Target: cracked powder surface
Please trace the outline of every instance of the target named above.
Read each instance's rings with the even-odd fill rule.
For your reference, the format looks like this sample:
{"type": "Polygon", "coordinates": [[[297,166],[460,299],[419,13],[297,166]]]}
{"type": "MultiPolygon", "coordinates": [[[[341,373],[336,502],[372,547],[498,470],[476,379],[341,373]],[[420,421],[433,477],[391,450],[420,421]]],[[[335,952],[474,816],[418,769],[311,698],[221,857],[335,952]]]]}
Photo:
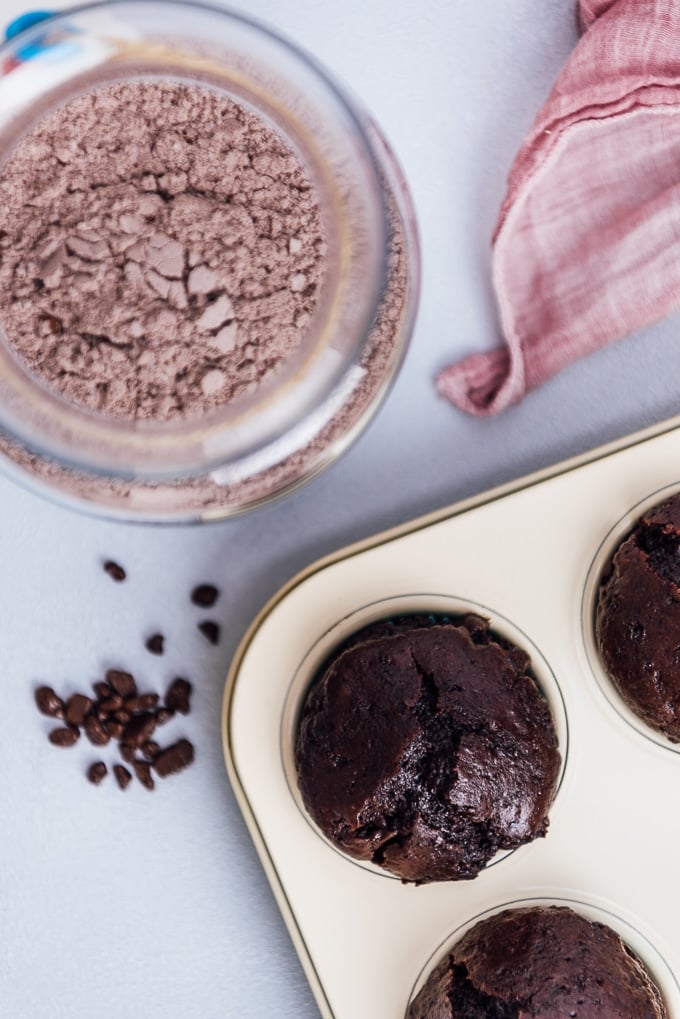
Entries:
{"type": "Polygon", "coordinates": [[[141,79],[94,88],[56,108],[21,138],[0,170],[0,324],[15,352],[43,382],[71,402],[113,417],[164,420],[199,415],[255,388],[279,368],[302,341],[323,282],[325,243],[320,212],[311,184],[295,154],[262,119],[209,87],[152,79],[141,79]]]}

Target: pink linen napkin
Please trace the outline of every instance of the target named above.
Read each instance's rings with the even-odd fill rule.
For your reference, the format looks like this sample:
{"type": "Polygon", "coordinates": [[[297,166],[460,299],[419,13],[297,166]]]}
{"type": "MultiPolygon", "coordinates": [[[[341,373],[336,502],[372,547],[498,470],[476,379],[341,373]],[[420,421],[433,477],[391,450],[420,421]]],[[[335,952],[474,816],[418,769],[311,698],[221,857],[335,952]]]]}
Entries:
{"type": "Polygon", "coordinates": [[[585,33],[560,75],[515,160],[494,236],[493,275],[506,347],[474,355],[443,371],[436,382],[439,392],[461,408],[477,415],[491,415],[508,407],[577,358],[680,309],[680,0],[579,0],[579,21],[585,33]]]}

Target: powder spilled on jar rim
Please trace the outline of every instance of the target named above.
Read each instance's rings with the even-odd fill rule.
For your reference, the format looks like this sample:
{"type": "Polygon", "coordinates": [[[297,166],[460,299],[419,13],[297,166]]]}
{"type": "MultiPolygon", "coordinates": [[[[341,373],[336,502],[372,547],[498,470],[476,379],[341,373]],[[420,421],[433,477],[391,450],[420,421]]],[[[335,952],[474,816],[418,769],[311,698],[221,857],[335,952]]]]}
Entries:
{"type": "Polygon", "coordinates": [[[151,78],[97,87],[55,109],[21,139],[0,171],[0,324],[16,353],[46,385],[74,404],[117,418],[166,420],[199,415],[252,390],[278,369],[301,344],[322,287],[326,246],[318,203],[300,162],[275,131],[247,109],[206,87],[151,78]]]}

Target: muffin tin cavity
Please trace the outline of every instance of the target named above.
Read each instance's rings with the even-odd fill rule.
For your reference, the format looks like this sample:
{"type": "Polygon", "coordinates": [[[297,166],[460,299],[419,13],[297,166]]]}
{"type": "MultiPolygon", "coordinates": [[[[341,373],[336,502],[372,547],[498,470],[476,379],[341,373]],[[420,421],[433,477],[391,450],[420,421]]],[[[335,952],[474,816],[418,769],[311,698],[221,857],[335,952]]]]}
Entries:
{"type": "MultiPolygon", "coordinates": [[[[302,708],[308,691],[327,666],[329,659],[352,644],[352,638],[366,627],[380,622],[390,639],[392,629],[396,634],[410,628],[417,618],[420,625],[417,631],[421,636],[432,626],[452,624],[459,626],[467,616],[488,621],[491,639],[524,651],[530,660],[530,673],[548,706],[557,739],[560,761],[550,813],[554,805],[554,796],[559,788],[566,764],[569,736],[564,700],[552,670],[543,656],[527,635],[505,617],[483,605],[447,595],[419,593],[377,600],[348,613],[318,637],[309,648],[295,672],[284,703],[280,732],[282,765],[290,793],[306,822],[326,845],[348,862],[373,874],[393,880],[408,876],[408,881],[452,880],[451,867],[456,870],[457,865],[448,850],[440,858],[437,850],[436,862],[423,865],[422,852],[429,859],[430,850],[418,840],[415,850],[416,863],[409,856],[404,860],[402,849],[398,847],[397,858],[385,862],[386,869],[367,859],[357,859],[345,853],[344,848],[329,840],[315,823],[304,805],[298,782],[295,760],[295,746],[302,708]],[[429,867],[428,876],[423,878],[423,866],[429,867]]],[[[483,869],[488,869],[513,853],[515,848],[496,852],[483,869]]],[[[474,877],[474,873],[455,872],[455,877],[474,877]]]]}
{"type": "MultiPolygon", "coordinates": [[[[680,485],[675,484],[658,489],[635,504],[610,530],[600,544],[588,572],[582,599],[581,621],[582,635],[587,660],[598,687],[610,706],[626,724],[632,727],[640,736],[666,750],[680,755],[680,743],[672,741],[668,736],[651,725],[626,702],[610,674],[601,654],[596,629],[598,606],[602,584],[609,578],[612,568],[612,560],[620,547],[634,532],[640,520],[669,498],[680,494],[680,485]]],[[[656,572],[673,583],[677,583],[668,573],[676,557],[680,568],[680,557],[671,546],[676,543],[666,538],[658,526],[645,527],[638,542],[655,565],[656,572]]],[[[631,642],[640,638],[644,632],[643,622],[637,616],[629,628],[631,642]]],[[[658,683],[659,679],[650,662],[647,667],[651,683],[658,683]]],[[[678,666],[680,670],[680,647],[677,647],[678,666]]]]}
{"type": "Polygon", "coordinates": [[[431,973],[439,963],[469,931],[479,923],[506,910],[523,909],[529,907],[567,907],[589,920],[602,924],[612,929],[622,940],[626,949],[643,967],[659,991],[666,1007],[669,1019],[676,1019],[680,1014],[680,986],[659,945],[655,933],[646,929],[645,925],[636,917],[624,918],[623,912],[614,904],[598,902],[594,899],[571,899],[557,894],[553,896],[544,895],[507,901],[478,913],[455,928],[430,956],[422,967],[414,983],[403,1019],[408,1019],[409,1008],[423,987],[431,973]]]}

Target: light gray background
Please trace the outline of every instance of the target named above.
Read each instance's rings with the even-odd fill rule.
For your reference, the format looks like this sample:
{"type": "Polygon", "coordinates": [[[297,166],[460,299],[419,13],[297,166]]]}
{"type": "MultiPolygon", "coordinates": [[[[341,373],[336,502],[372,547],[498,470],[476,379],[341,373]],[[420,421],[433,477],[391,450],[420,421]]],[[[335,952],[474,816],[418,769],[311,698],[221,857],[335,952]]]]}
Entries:
{"type": "MultiPolygon", "coordinates": [[[[489,240],[512,156],[576,37],[573,0],[273,0],[249,0],[248,11],[267,20],[312,51],[352,87],[378,119],[396,149],[411,183],[422,232],[424,279],[419,323],[402,374],[378,417],[353,449],[327,473],[286,500],[233,522],[201,528],[155,529],[104,523],[61,510],[0,478],[0,665],[4,694],[0,725],[0,786],[4,819],[0,839],[0,1013],[19,1019],[167,1019],[271,1016],[280,1019],[313,1019],[317,1011],[228,785],[221,752],[220,705],[227,664],[250,618],[285,580],[318,556],[355,539],[677,413],[680,364],[676,319],[578,363],[495,421],[469,419],[437,398],[431,382],[438,369],[459,356],[498,343],[496,319],[489,278],[489,240]],[[89,747],[60,752],[45,741],[49,724],[33,708],[32,687],[41,680],[67,691],[84,686],[114,662],[129,667],[156,688],[181,671],[195,682],[194,712],[171,731],[189,735],[198,747],[195,767],[150,794],[135,784],[124,795],[109,781],[96,790],[81,775],[89,747]],[[199,613],[188,605],[188,589],[202,579],[214,580],[224,591],[216,614],[224,626],[225,641],[213,650],[194,629],[199,613]],[[156,660],[143,650],[142,637],[156,627],[168,634],[167,655],[156,660]],[[118,558],[129,570],[130,582],[116,586],[100,571],[102,557],[118,558]]],[[[22,12],[22,3],[0,0],[3,22],[22,12]]]]}

